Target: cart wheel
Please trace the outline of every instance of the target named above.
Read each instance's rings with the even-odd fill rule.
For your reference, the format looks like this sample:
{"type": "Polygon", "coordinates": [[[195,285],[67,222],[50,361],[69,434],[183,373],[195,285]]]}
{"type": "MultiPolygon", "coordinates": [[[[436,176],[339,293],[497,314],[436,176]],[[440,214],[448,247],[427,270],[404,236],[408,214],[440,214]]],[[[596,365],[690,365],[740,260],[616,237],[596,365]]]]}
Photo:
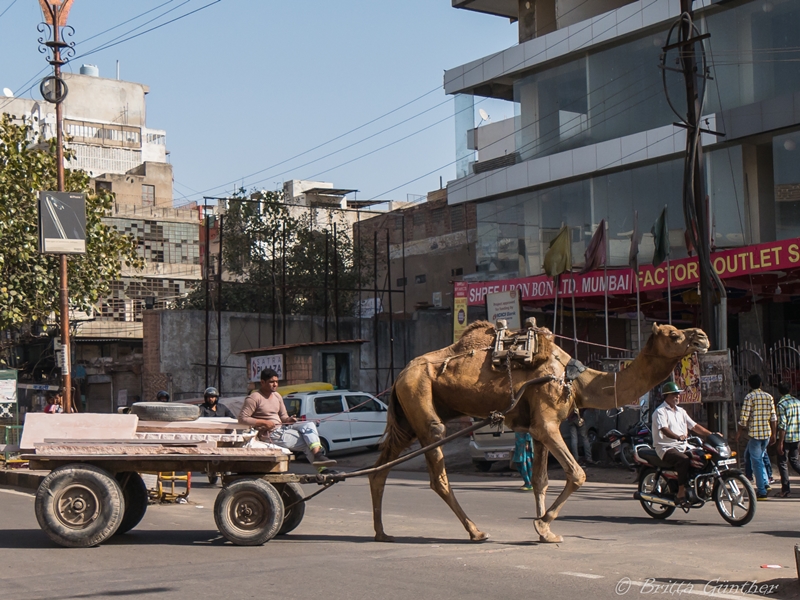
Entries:
{"type": "Polygon", "coordinates": [[[121,523],[115,534],[118,535],[125,533],[136,527],[145,515],[148,504],[148,490],[141,476],[136,472],[121,472],[116,474],[116,479],[122,489],[125,505],[125,509],[121,523]]]}
{"type": "Polygon", "coordinates": [[[98,545],[113,535],[121,524],[125,510],[125,499],[120,486],[110,474],[95,466],[83,464],[73,464],[60,467],[52,471],[39,486],[35,500],[35,513],[41,528],[57,544],[67,547],[90,547],[98,545]]]}
{"type": "Polygon", "coordinates": [[[275,488],[267,482],[259,479],[239,479],[224,487],[219,493],[215,502],[214,513],[216,525],[224,537],[236,545],[247,546],[261,545],[274,537],[282,526],[284,517],[284,506],[280,496],[275,488]]]}
{"type": "Polygon", "coordinates": [[[304,497],[301,486],[296,483],[287,483],[283,484],[274,484],[280,495],[284,505],[284,518],[283,523],[277,535],[283,535],[292,531],[298,527],[304,517],[305,507],[305,502],[300,502],[304,497]]]}

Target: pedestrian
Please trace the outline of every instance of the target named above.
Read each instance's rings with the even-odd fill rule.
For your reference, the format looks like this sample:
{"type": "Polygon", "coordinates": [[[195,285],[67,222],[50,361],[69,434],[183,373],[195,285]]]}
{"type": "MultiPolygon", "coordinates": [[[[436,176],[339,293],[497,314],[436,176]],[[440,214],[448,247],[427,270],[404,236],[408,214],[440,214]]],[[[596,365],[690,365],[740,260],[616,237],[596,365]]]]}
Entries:
{"type": "Polygon", "coordinates": [[[593,465],[597,463],[593,460],[591,444],[588,438],[588,426],[585,418],[589,409],[575,409],[567,419],[570,431],[570,450],[575,460],[580,464],[579,453],[579,440],[583,450],[585,464],[593,465]]]}
{"type": "Polygon", "coordinates": [[[515,432],[515,446],[512,460],[523,479],[524,484],[520,489],[523,491],[533,491],[532,483],[533,471],[533,441],[530,433],[519,433],[515,432]]]}
{"type": "Polygon", "coordinates": [[[778,390],[781,396],[777,406],[778,424],[777,458],[781,481],[781,490],[778,496],[785,498],[790,497],[790,487],[788,467],[790,463],[795,473],[800,474],[800,458],[797,453],[800,445],[800,400],[791,395],[791,388],[787,382],[781,382],[778,386],[778,390]]]}
{"type": "Polygon", "coordinates": [[[740,428],[737,432],[736,439],[738,443],[742,428],[746,427],[750,438],[747,448],[751,466],[756,482],[757,501],[767,499],[767,491],[768,481],[766,463],[768,456],[765,460],[767,447],[775,442],[776,437],[777,416],[772,396],[761,389],[762,381],[760,375],[754,374],[749,377],[748,382],[752,391],[745,396],[740,415],[739,424],[740,428]]]}

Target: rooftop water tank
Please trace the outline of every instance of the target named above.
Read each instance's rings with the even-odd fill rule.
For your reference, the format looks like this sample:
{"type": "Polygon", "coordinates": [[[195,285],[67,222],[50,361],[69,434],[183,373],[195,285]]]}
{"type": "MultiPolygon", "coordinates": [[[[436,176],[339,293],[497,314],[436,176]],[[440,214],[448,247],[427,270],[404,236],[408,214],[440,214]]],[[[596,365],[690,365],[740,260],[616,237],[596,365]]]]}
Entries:
{"type": "Polygon", "coordinates": [[[99,77],[99,69],[96,65],[88,64],[83,64],[80,68],[80,74],[95,77],[99,77]]]}

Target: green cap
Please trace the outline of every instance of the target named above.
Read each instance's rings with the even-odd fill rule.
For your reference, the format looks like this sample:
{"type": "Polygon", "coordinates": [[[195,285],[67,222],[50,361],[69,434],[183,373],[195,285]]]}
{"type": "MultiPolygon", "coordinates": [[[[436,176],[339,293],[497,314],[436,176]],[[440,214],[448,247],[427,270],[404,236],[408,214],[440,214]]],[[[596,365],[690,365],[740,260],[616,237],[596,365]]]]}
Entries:
{"type": "Polygon", "coordinates": [[[683,390],[680,389],[675,382],[670,381],[666,383],[662,386],[661,391],[662,395],[673,394],[677,394],[682,392],[683,390]]]}

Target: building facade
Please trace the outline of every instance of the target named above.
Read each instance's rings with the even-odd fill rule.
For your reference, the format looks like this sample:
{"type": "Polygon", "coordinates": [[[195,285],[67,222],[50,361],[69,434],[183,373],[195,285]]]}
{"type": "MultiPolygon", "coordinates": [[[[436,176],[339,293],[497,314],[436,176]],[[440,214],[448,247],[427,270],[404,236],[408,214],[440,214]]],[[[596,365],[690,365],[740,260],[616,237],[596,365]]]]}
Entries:
{"type": "MultiPolygon", "coordinates": [[[[602,218],[608,224],[609,267],[628,269],[632,232],[644,230],[638,264],[648,264],[654,249],[650,227],[666,206],[672,259],[689,261],[681,194],[687,130],[673,124],[685,109],[686,95],[682,74],[659,68],[670,28],[680,15],[680,0],[601,1],[589,3],[566,0],[529,1],[453,0],[453,5],[519,21],[520,44],[445,72],[444,90],[456,99],[458,177],[447,185],[449,205],[474,205],[477,213],[476,261],[481,280],[515,280],[539,276],[549,244],[564,224],[570,228],[574,262],[581,263],[589,241],[602,218]],[[477,127],[474,112],[486,98],[512,105],[514,118],[477,127]]],[[[788,0],[725,2],[695,0],[695,25],[704,34],[709,80],[704,82],[702,127],[725,136],[703,134],[704,166],[711,226],[712,262],[738,252],[760,252],[768,243],[786,246],[784,264],[755,263],[723,274],[729,297],[729,341],[785,335],[800,339],[800,312],[793,300],[800,291],[789,248],[800,233],[800,173],[796,157],[800,136],[800,72],[795,66],[800,46],[800,1],[788,0]]],[[[696,280],[673,280],[673,320],[683,324],[698,324],[696,280]]],[[[642,313],[651,320],[667,321],[666,290],[659,288],[642,294],[642,313]]],[[[630,285],[612,297],[613,314],[630,319],[636,312],[630,285]]],[[[598,301],[579,297],[577,309],[597,315],[598,301]]],[[[553,296],[539,300],[528,295],[528,306],[553,309],[553,296]]],[[[631,320],[611,326],[625,330],[631,348],[631,320]]],[[[675,67],[675,50],[666,53],[667,67],[675,67]]]]}
{"type": "MultiPolygon", "coordinates": [[[[84,408],[93,412],[112,412],[118,404],[143,398],[142,365],[143,313],[145,309],[164,308],[183,296],[202,276],[201,267],[200,210],[195,206],[173,208],[173,174],[167,156],[165,131],[148,128],[146,121],[146,99],[149,87],[138,83],[98,77],[96,70],[85,64],[80,74],[64,73],[69,92],[64,102],[64,130],[66,146],[73,157],[65,163],[67,168],[84,170],[89,174],[96,189],[112,193],[115,199],[112,214],[104,220],[109,225],[136,238],[138,242],[138,252],[145,262],[145,270],[134,272],[123,266],[122,278],[111,283],[112,292],[89,313],[73,313],[70,320],[74,328],[73,378],[79,386],[84,408]]],[[[48,139],[55,136],[55,106],[42,100],[0,97],[0,110],[32,125],[35,132],[48,139]]],[[[37,369],[23,375],[37,381],[58,379],[51,342],[35,354],[37,369]]]]}

